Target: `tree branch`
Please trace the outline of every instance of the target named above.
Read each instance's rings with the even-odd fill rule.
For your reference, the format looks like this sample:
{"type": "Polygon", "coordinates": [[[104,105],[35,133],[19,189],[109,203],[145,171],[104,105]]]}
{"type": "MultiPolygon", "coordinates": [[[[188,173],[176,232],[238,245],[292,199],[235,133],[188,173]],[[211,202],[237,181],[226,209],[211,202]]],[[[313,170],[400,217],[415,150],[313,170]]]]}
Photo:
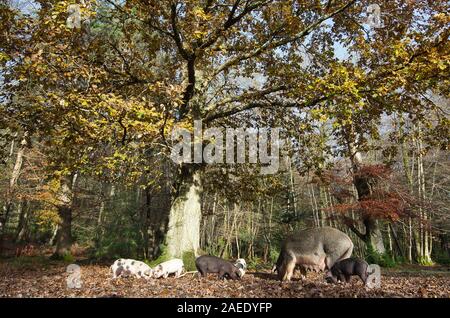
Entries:
{"type": "Polygon", "coordinates": [[[295,108],[293,107],[300,108],[311,107],[327,100],[332,96],[325,96],[301,103],[297,102],[268,101],[263,102],[259,101],[250,103],[242,107],[238,107],[233,109],[227,110],[220,113],[212,114],[206,117],[203,121],[206,123],[208,123],[217,119],[228,117],[239,113],[248,110],[256,108],[270,108],[276,106],[282,108],[295,108]]]}
{"type": "Polygon", "coordinates": [[[322,23],[327,20],[344,11],[349,7],[357,1],[353,0],[336,10],[329,14],[324,16],[315,22],[311,24],[295,36],[291,37],[275,42],[273,42],[275,36],[271,36],[266,42],[256,49],[250,52],[232,58],[220,66],[217,70],[213,72],[213,77],[219,74],[232,66],[236,65],[245,60],[258,56],[262,53],[267,50],[272,50],[279,47],[296,41],[307,36],[310,32],[322,23]]]}
{"type": "Polygon", "coordinates": [[[182,39],[177,26],[177,4],[175,3],[171,5],[171,25],[173,34],[173,38],[180,53],[182,57],[186,60],[187,60],[191,57],[190,56],[183,46],[182,39]]]}

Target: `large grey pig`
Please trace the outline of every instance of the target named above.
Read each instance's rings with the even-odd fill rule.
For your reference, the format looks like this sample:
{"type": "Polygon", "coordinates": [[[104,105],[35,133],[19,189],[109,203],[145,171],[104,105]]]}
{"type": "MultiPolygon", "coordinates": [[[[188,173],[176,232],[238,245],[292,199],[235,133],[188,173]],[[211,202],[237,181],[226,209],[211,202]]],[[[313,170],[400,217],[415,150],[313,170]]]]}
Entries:
{"type": "Polygon", "coordinates": [[[274,268],[277,272],[279,279],[283,281],[290,280],[297,264],[305,274],[307,269],[317,271],[329,270],[338,260],[349,258],[353,250],[353,244],[350,238],[344,233],[332,227],[324,227],[320,228],[314,228],[303,230],[286,238],[282,245],[280,254],[274,268]]]}

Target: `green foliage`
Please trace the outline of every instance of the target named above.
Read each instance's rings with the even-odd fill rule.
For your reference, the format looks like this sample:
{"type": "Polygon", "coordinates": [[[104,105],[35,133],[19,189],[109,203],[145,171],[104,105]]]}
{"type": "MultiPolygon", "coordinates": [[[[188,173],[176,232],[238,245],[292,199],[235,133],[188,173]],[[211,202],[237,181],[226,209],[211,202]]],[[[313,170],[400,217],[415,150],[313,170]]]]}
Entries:
{"type": "MultiPolygon", "coordinates": [[[[163,262],[167,261],[173,258],[167,252],[166,246],[162,244],[161,248],[161,252],[162,251],[159,257],[153,260],[145,260],[145,263],[152,267],[152,268],[163,262]]],[[[192,250],[192,252],[185,252],[182,257],[182,258],[184,265],[186,271],[192,271],[196,270],[195,263],[195,254],[192,250]]]]}
{"type": "Polygon", "coordinates": [[[262,269],[266,269],[267,267],[265,263],[262,258],[256,257],[255,258],[247,260],[246,259],[248,269],[257,271],[262,269]]]}
{"type": "Polygon", "coordinates": [[[366,257],[366,261],[370,264],[377,264],[382,267],[389,267],[387,268],[393,267],[397,265],[397,262],[387,253],[385,253],[381,254],[376,251],[375,251],[373,247],[369,245],[366,250],[367,254],[366,257]]]}
{"type": "Polygon", "coordinates": [[[73,263],[75,259],[71,253],[69,252],[65,253],[62,257],[62,260],[67,263],[73,263]]]}
{"type": "Polygon", "coordinates": [[[163,262],[167,261],[171,259],[170,255],[167,253],[167,249],[165,245],[161,245],[160,248],[161,253],[160,256],[155,259],[150,261],[148,260],[144,261],[152,268],[163,262]]]}
{"type": "Polygon", "coordinates": [[[417,260],[418,264],[422,265],[423,266],[433,266],[435,264],[431,259],[424,257],[419,257],[417,260]]]}
{"type": "Polygon", "coordinates": [[[272,246],[271,247],[269,256],[270,262],[270,263],[271,268],[273,264],[275,264],[278,258],[280,253],[279,249],[272,246]]]}
{"type": "Polygon", "coordinates": [[[226,242],[224,238],[221,237],[220,236],[214,244],[209,244],[206,246],[205,247],[205,253],[203,254],[212,255],[219,255],[220,253],[224,248],[226,244],[226,242]]]}
{"type": "Polygon", "coordinates": [[[92,235],[97,235],[96,240],[96,245],[93,251],[93,258],[106,258],[110,259],[115,258],[138,258],[142,257],[141,251],[142,249],[142,241],[139,217],[139,207],[136,203],[131,191],[122,193],[116,197],[117,203],[113,202],[107,210],[105,208],[105,219],[102,230],[102,235],[98,234],[99,229],[92,235]]]}
{"type": "Polygon", "coordinates": [[[186,271],[196,271],[195,260],[196,259],[194,251],[184,252],[182,258],[184,265],[186,271]]]}
{"type": "Polygon", "coordinates": [[[446,251],[438,251],[434,256],[434,260],[435,258],[436,263],[443,265],[450,265],[450,256],[448,252],[446,251]]]}

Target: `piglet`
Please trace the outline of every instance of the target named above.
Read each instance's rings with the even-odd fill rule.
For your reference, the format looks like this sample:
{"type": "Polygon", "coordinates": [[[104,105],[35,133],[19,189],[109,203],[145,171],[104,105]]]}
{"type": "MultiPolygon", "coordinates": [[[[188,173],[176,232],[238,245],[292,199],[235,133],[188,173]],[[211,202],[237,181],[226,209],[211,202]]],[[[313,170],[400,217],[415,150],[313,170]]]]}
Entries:
{"type": "Polygon", "coordinates": [[[247,265],[245,259],[240,258],[235,261],[234,266],[238,268],[239,272],[239,276],[242,277],[245,273],[247,269],[247,265]]]}
{"type": "Polygon", "coordinates": [[[183,271],[184,267],[184,262],[180,259],[171,259],[171,260],[161,263],[157,266],[154,269],[153,274],[154,278],[159,278],[161,277],[166,278],[171,274],[175,274],[175,278],[179,277],[183,271]]]}
{"type": "Polygon", "coordinates": [[[240,272],[238,268],[230,262],[218,257],[205,255],[197,258],[195,262],[198,272],[204,277],[206,277],[207,273],[218,273],[219,278],[223,279],[227,277],[234,279],[240,279],[240,272]]]}
{"type": "Polygon", "coordinates": [[[130,276],[134,276],[137,278],[142,278],[149,279],[152,277],[153,271],[147,264],[141,261],[130,259],[117,259],[110,268],[112,273],[112,278],[125,277],[130,276]]]}
{"type": "Polygon", "coordinates": [[[360,277],[364,284],[366,286],[368,276],[374,273],[374,269],[371,273],[367,271],[368,267],[368,263],[363,260],[355,258],[348,258],[337,262],[333,265],[331,269],[327,274],[326,278],[327,282],[332,282],[336,283],[338,280],[342,282],[349,282],[351,277],[351,276],[355,275],[360,277]]]}

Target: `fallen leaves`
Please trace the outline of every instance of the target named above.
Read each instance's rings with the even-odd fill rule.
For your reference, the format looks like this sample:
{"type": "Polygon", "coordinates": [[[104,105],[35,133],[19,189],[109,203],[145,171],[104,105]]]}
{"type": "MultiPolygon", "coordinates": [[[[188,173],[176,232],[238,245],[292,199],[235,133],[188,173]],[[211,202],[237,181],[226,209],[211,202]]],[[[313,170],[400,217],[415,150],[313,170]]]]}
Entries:
{"type": "Polygon", "coordinates": [[[323,273],[308,273],[307,278],[302,280],[296,278],[291,282],[280,283],[273,275],[267,272],[248,272],[240,281],[224,280],[218,280],[216,276],[211,275],[206,278],[199,278],[195,275],[187,275],[178,279],[171,277],[164,279],[141,280],[133,278],[111,280],[108,266],[96,265],[81,265],[82,288],[78,289],[71,289],[66,286],[66,267],[62,264],[53,264],[47,267],[27,268],[17,268],[6,262],[0,265],[0,297],[153,297],[233,297],[237,298],[246,297],[250,298],[257,297],[277,298],[284,297],[340,297],[350,298],[379,297],[439,297],[450,298],[450,273],[449,269],[436,273],[427,273],[423,271],[412,272],[390,271],[383,272],[381,289],[366,289],[360,280],[354,277],[350,283],[346,285],[340,284],[334,285],[326,283],[323,279],[323,273]]]}

